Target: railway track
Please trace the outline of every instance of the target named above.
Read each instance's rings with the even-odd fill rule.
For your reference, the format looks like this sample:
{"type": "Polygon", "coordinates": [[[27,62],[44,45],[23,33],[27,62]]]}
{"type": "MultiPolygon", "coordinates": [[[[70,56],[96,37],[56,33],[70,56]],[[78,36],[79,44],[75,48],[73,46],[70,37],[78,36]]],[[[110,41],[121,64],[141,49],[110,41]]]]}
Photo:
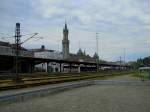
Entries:
{"type": "MultiPolygon", "coordinates": [[[[40,76],[34,77],[30,76],[26,77],[28,76],[20,76],[23,81],[32,81],[36,80],[49,79],[53,79],[62,78],[73,77],[77,77],[80,75],[59,75],[61,76],[57,75],[50,76],[46,75],[48,76],[40,76]]],[[[5,83],[13,82],[12,81],[12,77],[11,79],[9,78],[10,79],[0,80],[0,84],[5,83]]]]}
{"type": "Polygon", "coordinates": [[[103,77],[107,75],[108,76],[113,75],[111,74],[95,74],[93,73],[92,75],[87,73],[88,74],[84,74],[78,75],[80,74],[72,75],[63,75],[57,76],[59,75],[55,76],[57,75],[50,76],[34,77],[22,77],[23,82],[21,83],[15,83],[11,80],[1,80],[0,83],[0,90],[4,90],[15,89],[24,88],[38,86],[40,85],[53,84],[67,82],[76,81],[90,79],[101,77],[103,77]]]}
{"type": "Polygon", "coordinates": [[[104,77],[101,75],[86,75],[82,76],[78,75],[74,76],[76,75],[72,75],[70,76],[57,76],[51,77],[53,76],[48,77],[36,78],[25,78],[23,79],[23,83],[17,83],[19,84],[14,83],[10,80],[3,81],[3,83],[1,80],[0,85],[0,90],[3,90],[16,89],[30,87],[38,86],[40,85],[53,84],[67,82],[73,81],[77,81],[81,80],[90,79],[98,77],[104,77]]]}

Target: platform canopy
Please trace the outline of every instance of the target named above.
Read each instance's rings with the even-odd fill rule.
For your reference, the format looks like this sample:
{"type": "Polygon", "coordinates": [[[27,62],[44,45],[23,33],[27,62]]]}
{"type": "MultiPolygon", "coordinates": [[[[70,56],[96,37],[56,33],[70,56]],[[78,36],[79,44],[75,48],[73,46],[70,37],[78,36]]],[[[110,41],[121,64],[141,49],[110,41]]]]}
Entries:
{"type": "Polygon", "coordinates": [[[140,67],[139,70],[150,70],[150,67],[140,67]]]}

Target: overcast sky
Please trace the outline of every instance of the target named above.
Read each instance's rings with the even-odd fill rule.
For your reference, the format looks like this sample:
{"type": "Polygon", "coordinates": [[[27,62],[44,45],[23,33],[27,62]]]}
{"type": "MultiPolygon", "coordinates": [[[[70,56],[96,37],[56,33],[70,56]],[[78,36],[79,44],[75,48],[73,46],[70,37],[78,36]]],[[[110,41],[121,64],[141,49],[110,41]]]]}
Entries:
{"type": "MultiPolygon", "coordinates": [[[[69,29],[70,51],[75,54],[80,47],[92,56],[96,50],[96,32],[98,32],[99,42],[99,54],[101,58],[106,60],[113,61],[119,60],[119,56],[123,57],[125,48],[126,60],[135,60],[138,58],[148,56],[150,55],[150,0],[0,0],[0,37],[7,37],[6,33],[11,36],[14,35],[15,25],[16,21],[21,23],[21,31],[22,35],[32,33],[39,32],[39,37],[41,36],[45,38],[43,40],[39,40],[33,39],[24,44],[24,47],[29,48],[38,48],[44,44],[48,49],[61,50],[62,48],[62,41],[63,36],[62,31],[66,20],[69,29]],[[80,41],[80,46],[78,45],[80,41]]],[[[6,38],[0,40],[6,41],[11,40],[6,38]]],[[[26,38],[28,38],[28,36],[22,37],[22,41],[26,38]]]]}

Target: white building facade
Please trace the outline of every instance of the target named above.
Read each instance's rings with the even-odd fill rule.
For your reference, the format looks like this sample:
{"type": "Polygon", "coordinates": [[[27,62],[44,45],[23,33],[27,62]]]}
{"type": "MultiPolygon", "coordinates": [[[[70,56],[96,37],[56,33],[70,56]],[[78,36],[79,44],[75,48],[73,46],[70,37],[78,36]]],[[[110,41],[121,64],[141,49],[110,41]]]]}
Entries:
{"type": "Polygon", "coordinates": [[[44,50],[42,51],[35,51],[34,53],[34,57],[40,58],[51,59],[56,59],[61,60],[63,57],[61,52],[53,50],[44,50]]]}
{"type": "MultiPolygon", "coordinates": [[[[59,60],[63,59],[63,54],[61,52],[53,50],[46,50],[45,47],[40,47],[42,48],[35,51],[34,52],[34,57],[37,58],[51,59],[55,59],[59,60]]],[[[39,71],[52,72],[59,72],[60,70],[60,65],[59,64],[54,62],[49,62],[51,63],[42,63],[35,66],[35,70],[39,71]]]]}

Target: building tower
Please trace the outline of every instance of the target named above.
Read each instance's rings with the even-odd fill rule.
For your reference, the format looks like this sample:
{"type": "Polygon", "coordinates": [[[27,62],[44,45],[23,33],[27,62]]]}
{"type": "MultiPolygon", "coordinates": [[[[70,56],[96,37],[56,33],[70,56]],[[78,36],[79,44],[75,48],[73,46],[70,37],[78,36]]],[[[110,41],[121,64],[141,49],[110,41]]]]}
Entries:
{"type": "Polygon", "coordinates": [[[63,59],[68,59],[69,57],[69,44],[68,35],[69,33],[66,22],[65,25],[65,26],[63,30],[63,36],[62,45],[63,59]]]}

